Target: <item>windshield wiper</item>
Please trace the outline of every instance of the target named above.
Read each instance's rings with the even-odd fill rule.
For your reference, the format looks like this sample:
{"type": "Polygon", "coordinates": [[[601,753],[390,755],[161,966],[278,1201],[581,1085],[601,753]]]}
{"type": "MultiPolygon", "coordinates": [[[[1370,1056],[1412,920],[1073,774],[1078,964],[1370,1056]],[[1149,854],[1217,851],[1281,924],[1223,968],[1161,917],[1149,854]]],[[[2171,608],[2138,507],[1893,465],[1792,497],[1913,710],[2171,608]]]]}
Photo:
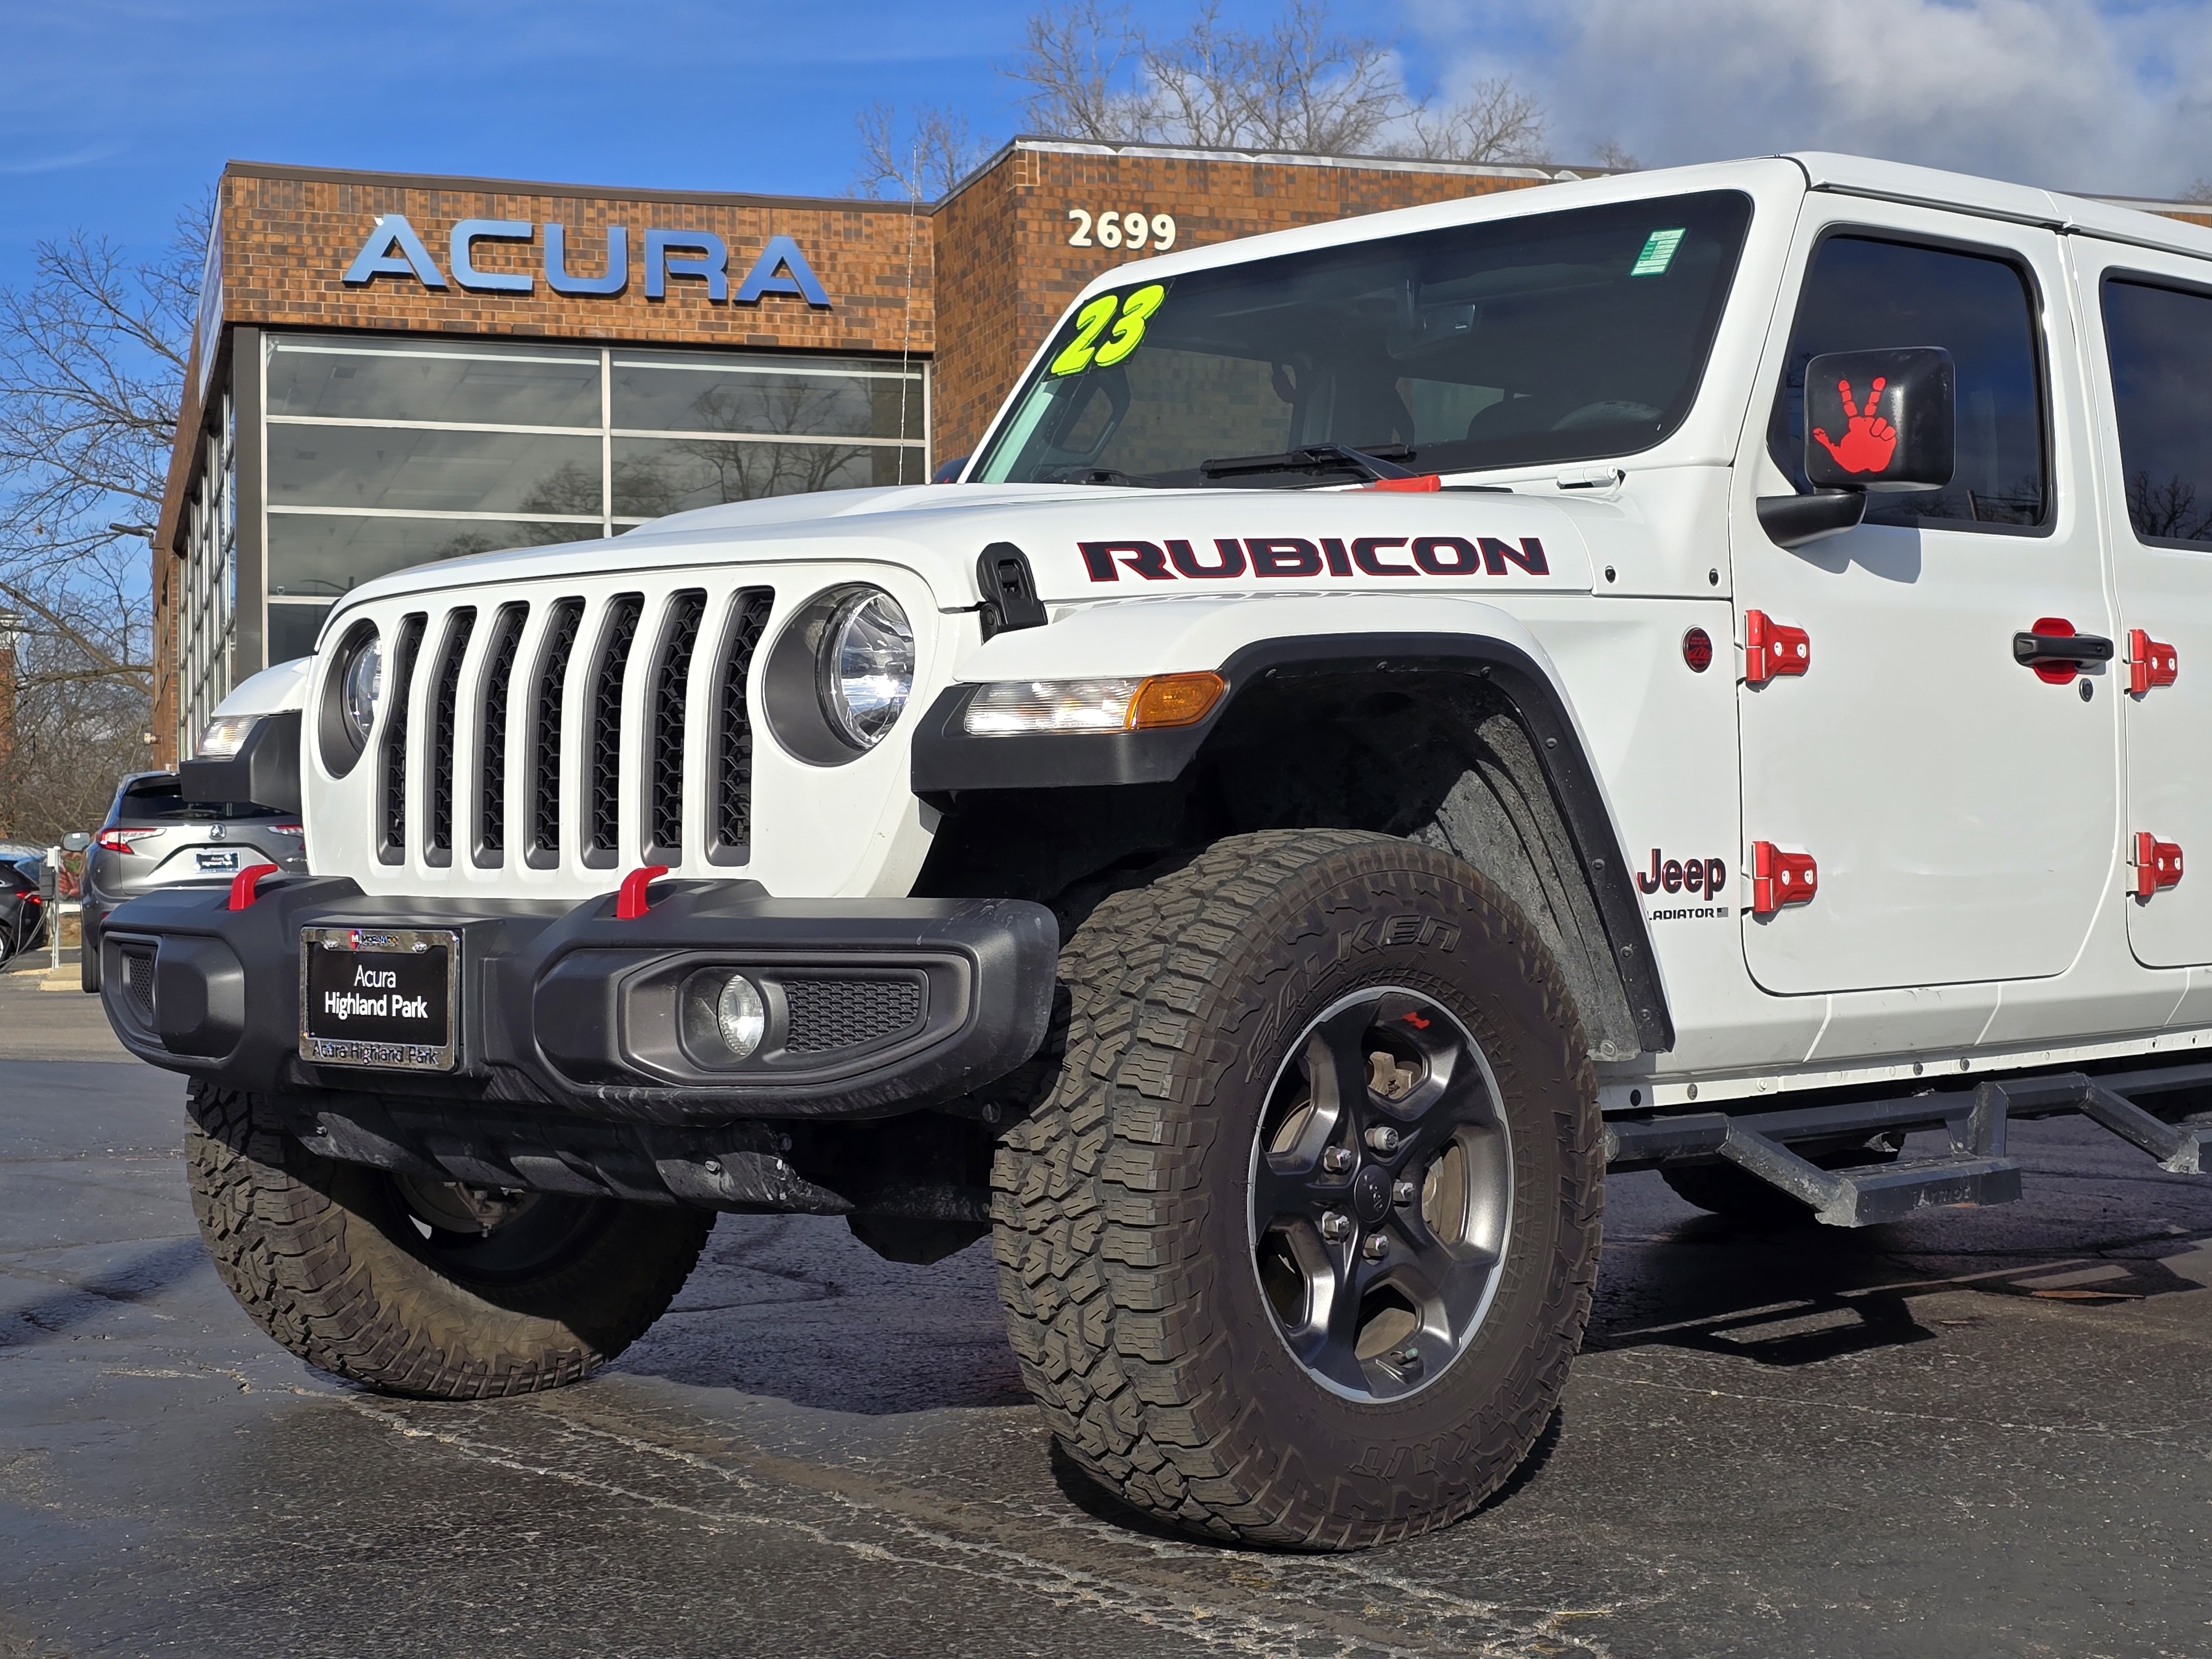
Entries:
{"type": "Polygon", "coordinates": [[[1318,444],[1281,453],[1210,459],[1200,463],[1200,473],[1208,481],[1285,472],[1313,474],[1354,472],[1371,482],[1417,476],[1409,469],[1395,464],[1398,459],[1411,459],[1417,451],[1401,443],[1378,447],[1373,451],[1364,451],[1338,444],[1318,444]]]}

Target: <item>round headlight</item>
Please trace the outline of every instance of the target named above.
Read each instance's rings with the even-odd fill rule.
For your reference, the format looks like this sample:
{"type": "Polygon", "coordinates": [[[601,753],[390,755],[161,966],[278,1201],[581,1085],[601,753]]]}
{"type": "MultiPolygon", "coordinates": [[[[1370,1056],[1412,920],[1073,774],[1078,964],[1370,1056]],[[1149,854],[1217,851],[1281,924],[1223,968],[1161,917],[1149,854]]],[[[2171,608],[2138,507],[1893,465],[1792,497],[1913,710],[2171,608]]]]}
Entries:
{"type": "Polygon", "coordinates": [[[838,601],[822,635],[817,668],[817,689],[822,709],[834,732],[862,750],[875,746],[895,724],[914,689],[915,637],[905,613],[891,596],[878,588],[859,588],[838,601]]]}
{"type": "Polygon", "coordinates": [[[359,743],[365,745],[374,726],[377,704],[381,688],[381,654],[380,640],[374,635],[354,653],[344,671],[341,697],[341,709],[359,743]]]}
{"type": "Polygon", "coordinates": [[[766,1012],[763,1001],[757,988],[744,975],[732,975],[722,988],[716,1006],[717,1026],[723,1041],[735,1058],[744,1059],[759,1046],[765,1031],[766,1012]]]}

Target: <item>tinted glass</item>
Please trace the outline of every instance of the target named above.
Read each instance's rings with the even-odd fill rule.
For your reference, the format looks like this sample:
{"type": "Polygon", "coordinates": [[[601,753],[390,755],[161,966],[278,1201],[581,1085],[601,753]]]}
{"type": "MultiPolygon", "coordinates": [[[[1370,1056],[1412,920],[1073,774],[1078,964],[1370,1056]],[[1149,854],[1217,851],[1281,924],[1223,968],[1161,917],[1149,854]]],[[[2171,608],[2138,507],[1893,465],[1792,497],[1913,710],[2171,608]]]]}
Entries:
{"type": "Polygon", "coordinates": [[[302,416],[598,428],[600,422],[599,353],[558,355],[471,346],[465,349],[337,347],[278,341],[268,361],[268,407],[270,416],[302,416]]]}
{"type": "Polygon", "coordinates": [[[187,803],[182,799],[178,781],[153,780],[129,787],[118,799],[111,820],[121,823],[263,819],[286,816],[277,811],[238,803],[187,803]]]}
{"type": "Polygon", "coordinates": [[[1929,520],[1956,521],[1946,526],[2038,526],[2048,519],[2049,493],[2043,384],[2033,295],[2024,272],[2007,259],[1852,236],[1835,236],[1820,244],[1800,301],[1785,374],[1770,422],[1770,453],[1800,491],[1810,489],[1803,469],[1805,366],[1813,356],[1832,351],[1938,345],[1954,355],[1957,386],[1955,466],[1952,483],[1942,490],[1869,494],[1868,520],[1910,526],[1929,520]]]}
{"type": "Polygon", "coordinates": [[[2103,307],[2129,514],[2136,535],[2146,541],[2188,546],[2212,543],[2212,296],[2113,278],[2104,283],[2103,307]]]}
{"type": "Polygon", "coordinates": [[[1749,200],[1736,192],[1712,192],[1463,226],[1185,274],[1160,297],[1134,288],[1121,299],[1139,334],[1093,332],[1095,352],[1079,338],[1094,300],[1066,321],[977,471],[983,481],[1051,482],[1112,471],[1135,483],[1177,486],[1211,483],[1201,462],[1328,442],[1383,452],[1428,472],[1543,464],[1625,454],[1650,447],[1681,422],[1692,402],[1750,216],[1749,200]]]}
{"type": "Polygon", "coordinates": [[[266,659],[271,665],[312,654],[322,623],[331,605],[271,602],[265,611],[266,659]]]}
{"type": "Polygon", "coordinates": [[[709,440],[615,439],[613,455],[614,514],[622,517],[657,517],[677,511],[794,493],[925,482],[921,447],[872,445],[752,443],[709,440]]]}
{"type": "Polygon", "coordinates": [[[413,565],[479,552],[596,538],[603,532],[599,523],[296,514],[274,511],[268,517],[267,579],[272,597],[335,597],[370,579],[413,565]]]}
{"type": "Polygon", "coordinates": [[[268,499],[274,504],[539,514],[600,514],[600,439],[384,428],[270,426],[268,429],[268,499]]]}
{"type": "Polygon", "coordinates": [[[653,362],[617,357],[613,362],[611,400],[612,425],[618,429],[887,437],[922,435],[925,410],[920,378],[881,373],[838,373],[830,368],[775,368],[708,359],[653,362]]]}

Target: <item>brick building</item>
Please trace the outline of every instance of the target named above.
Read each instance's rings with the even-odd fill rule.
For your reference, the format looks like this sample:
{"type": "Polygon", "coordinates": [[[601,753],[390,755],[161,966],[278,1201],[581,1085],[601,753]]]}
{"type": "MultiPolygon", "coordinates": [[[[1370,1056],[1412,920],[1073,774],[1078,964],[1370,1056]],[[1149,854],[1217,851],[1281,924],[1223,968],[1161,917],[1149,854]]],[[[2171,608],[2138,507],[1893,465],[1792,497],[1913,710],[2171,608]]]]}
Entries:
{"type": "Polygon", "coordinates": [[[222,174],[180,431],[154,550],[158,752],[171,762],[233,684],[267,664],[306,652],[331,600],[357,581],[409,564],[472,550],[601,537],[670,511],[763,494],[919,480],[969,450],[1069,298],[1103,269],[1146,252],[1553,179],[1545,170],[1019,141],[937,204],[630,191],[234,163],[222,174]]]}
{"type": "Polygon", "coordinates": [[[264,665],[307,652],[332,601],[355,583],[406,565],[470,551],[603,537],[672,511],[767,494],[918,481],[969,449],[1073,294],[1113,264],[1150,252],[1573,176],[1542,169],[1078,143],[1018,139],[936,204],[672,192],[232,163],[222,177],[180,428],[154,549],[157,756],[172,763],[233,684],[264,665]]]}

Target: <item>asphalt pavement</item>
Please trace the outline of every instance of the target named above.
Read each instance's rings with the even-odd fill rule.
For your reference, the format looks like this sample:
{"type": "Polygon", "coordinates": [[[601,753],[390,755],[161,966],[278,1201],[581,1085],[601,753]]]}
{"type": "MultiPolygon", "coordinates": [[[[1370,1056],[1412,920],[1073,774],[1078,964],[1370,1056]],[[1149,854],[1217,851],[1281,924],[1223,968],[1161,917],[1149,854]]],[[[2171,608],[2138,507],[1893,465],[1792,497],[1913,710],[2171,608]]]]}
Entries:
{"type": "Polygon", "coordinates": [[[1553,1430],[1510,1492],[1446,1534],[1351,1558],[1216,1549],[1146,1531],[1055,1460],[1004,1345],[986,1245],[927,1269],[882,1262],[828,1219],[724,1218],[677,1307],[611,1369],[582,1387],[521,1401],[448,1406],[386,1400],[313,1372],[260,1336],[222,1289],[199,1245],[184,1188],[180,1080],[127,1060],[88,998],[0,974],[0,1656],[258,1655],[1261,1656],[2204,1656],[2212,1643],[2212,1179],[2179,1177],[2074,1121],[2017,1127],[2027,1200],[1856,1232],[1741,1229],[1690,1210],[1647,1174],[1609,1184],[1606,1265],[1589,1338],[1553,1430]]]}

